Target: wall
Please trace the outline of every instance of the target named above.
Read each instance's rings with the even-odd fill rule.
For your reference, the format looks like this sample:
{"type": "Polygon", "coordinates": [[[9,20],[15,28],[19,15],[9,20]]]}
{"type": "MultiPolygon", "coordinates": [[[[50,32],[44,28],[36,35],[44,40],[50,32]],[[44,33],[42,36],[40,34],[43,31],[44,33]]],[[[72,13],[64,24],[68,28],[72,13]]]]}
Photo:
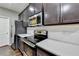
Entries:
{"type": "Polygon", "coordinates": [[[4,8],[2,8],[0,7],[0,16],[8,17],[10,19],[10,26],[11,26],[11,29],[10,30],[12,31],[10,33],[12,37],[11,37],[10,45],[11,43],[13,43],[14,40],[13,39],[14,39],[14,33],[15,33],[15,25],[14,25],[14,22],[15,20],[18,20],[18,13],[4,8]],[[11,33],[12,33],[12,34],[11,33]]]}
{"type": "Polygon", "coordinates": [[[32,32],[36,29],[43,29],[48,30],[48,38],[54,40],[64,42],[71,44],[79,45],[79,24],[72,24],[68,25],[60,25],[52,26],[48,26],[34,27],[28,27],[27,29],[27,33],[32,32]]]}

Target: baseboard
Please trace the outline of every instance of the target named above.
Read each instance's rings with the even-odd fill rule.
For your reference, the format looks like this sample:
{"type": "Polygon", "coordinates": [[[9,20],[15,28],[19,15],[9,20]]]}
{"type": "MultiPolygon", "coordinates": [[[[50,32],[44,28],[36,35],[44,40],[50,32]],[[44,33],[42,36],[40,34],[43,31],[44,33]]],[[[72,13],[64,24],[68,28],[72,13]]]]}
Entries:
{"type": "Polygon", "coordinates": [[[2,45],[4,46],[0,46],[0,48],[5,47],[10,45],[2,45]]]}
{"type": "Polygon", "coordinates": [[[9,43],[5,44],[4,44],[0,46],[0,48],[8,46],[11,46],[11,44],[9,43]]]}

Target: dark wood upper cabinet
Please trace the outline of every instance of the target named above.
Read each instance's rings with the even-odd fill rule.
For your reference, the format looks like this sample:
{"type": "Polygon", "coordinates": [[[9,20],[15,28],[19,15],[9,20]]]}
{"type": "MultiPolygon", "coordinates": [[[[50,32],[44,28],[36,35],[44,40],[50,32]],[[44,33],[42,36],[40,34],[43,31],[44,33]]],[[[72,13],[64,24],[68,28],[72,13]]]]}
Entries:
{"type": "Polygon", "coordinates": [[[42,10],[42,3],[34,3],[35,5],[34,6],[35,10],[35,14],[41,12],[42,10]]]}
{"type": "Polygon", "coordinates": [[[79,22],[79,3],[62,3],[61,6],[61,10],[62,22],[65,23],[74,23],[79,22]]]}
{"type": "Polygon", "coordinates": [[[21,20],[22,22],[23,18],[23,13],[22,13],[20,14],[19,15],[19,20],[21,20]]]}
{"type": "Polygon", "coordinates": [[[23,13],[24,13],[24,17],[23,20],[24,22],[28,22],[29,14],[28,16],[29,13],[27,9],[25,9],[23,13]]]}
{"type": "Polygon", "coordinates": [[[26,22],[27,22],[29,15],[27,14],[29,14],[27,9],[26,9],[21,13],[19,15],[19,20],[26,22]]]}
{"type": "Polygon", "coordinates": [[[28,9],[27,7],[28,15],[29,16],[31,16],[35,14],[34,6],[35,4],[34,3],[30,3],[28,9]]]}
{"type": "Polygon", "coordinates": [[[30,3],[29,7],[28,8],[29,16],[31,16],[37,13],[42,11],[42,3],[30,3]]]}
{"type": "Polygon", "coordinates": [[[21,14],[23,15],[22,20],[25,21],[26,19],[25,11],[21,14]]]}
{"type": "Polygon", "coordinates": [[[44,10],[44,25],[45,25],[58,24],[59,22],[59,12],[60,8],[59,7],[59,3],[45,3],[43,4],[44,10]]]}
{"type": "Polygon", "coordinates": [[[19,15],[19,20],[22,20],[26,22],[29,22],[29,19],[28,18],[33,15],[42,11],[44,11],[44,14],[43,12],[44,16],[44,20],[43,18],[44,24],[45,25],[49,25],[58,24],[63,23],[61,24],[66,23],[79,23],[79,3],[30,3],[28,7],[21,13],[19,15]],[[43,10],[42,8],[43,6],[43,10]]]}

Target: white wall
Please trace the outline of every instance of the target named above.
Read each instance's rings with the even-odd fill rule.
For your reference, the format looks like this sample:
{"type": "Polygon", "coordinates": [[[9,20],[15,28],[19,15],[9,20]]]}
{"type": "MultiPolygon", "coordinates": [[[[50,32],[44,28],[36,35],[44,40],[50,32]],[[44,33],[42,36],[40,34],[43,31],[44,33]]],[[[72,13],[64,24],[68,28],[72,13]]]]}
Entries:
{"type": "Polygon", "coordinates": [[[15,29],[14,21],[17,20],[18,20],[18,13],[15,12],[10,10],[6,9],[0,7],[0,16],[8,17],[10,20],[10,24],[12,25],[9,25],[13,28],[11,29],[12,33],[12,37],[10,43],[13,43],[14,39],[13,41],[14,37],[15,29]]]}

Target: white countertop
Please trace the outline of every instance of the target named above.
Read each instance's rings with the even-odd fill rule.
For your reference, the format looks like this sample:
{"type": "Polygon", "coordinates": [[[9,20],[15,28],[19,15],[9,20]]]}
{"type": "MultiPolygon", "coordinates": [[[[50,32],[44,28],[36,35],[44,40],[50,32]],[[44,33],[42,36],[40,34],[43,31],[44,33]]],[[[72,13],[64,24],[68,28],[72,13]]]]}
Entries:
{"type": "Polygon", "coordinates": [[[64,42],[56,41],[51,39],[48,39],[44,40],[36,44],[38,46],[52,53],[54,53],[58,55],[67,56],[79,56],[79,45],[69,44],[64,42]]]}
{"type": "Polygon", "coordinates": [[[53,39],[59,40],[62,41],[70,42],[75,44],[79,44],[79,31],[73,31],[69,32],[48,32],[48,38],[53,39]]]}
{"type": "Polygon", "coordinates": [[[23,37],[21,38],[27,37],[34,36],[30,34],[18,34],[18,36],[23,37]]]}

